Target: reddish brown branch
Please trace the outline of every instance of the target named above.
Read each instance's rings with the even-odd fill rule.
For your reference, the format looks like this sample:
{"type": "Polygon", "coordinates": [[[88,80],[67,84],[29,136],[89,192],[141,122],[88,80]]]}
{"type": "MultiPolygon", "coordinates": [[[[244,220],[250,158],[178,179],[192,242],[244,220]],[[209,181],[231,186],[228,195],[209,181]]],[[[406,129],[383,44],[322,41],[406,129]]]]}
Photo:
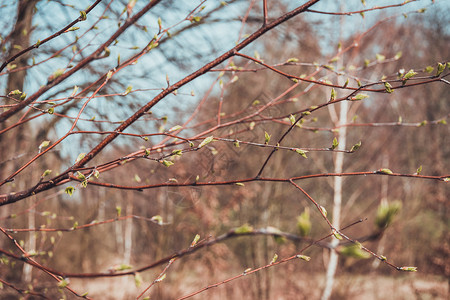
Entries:
{"type": "MultiPolygon", "coordinates": [[[[51,300],[51,298],[49,298],[44,295],[37,292],[22,289],[18,288],[12,284],[4,280],[0,279],[0,283],[1,283],[5,286],[10,288],[14,290],[18,293],[24,296],[29,295],[35,296],[38,297],[45,299],[51,300]]],[[[2,288],[3,290],[3,287],[2,288]]]]}
{"type": "Polygon", "coordinates": [[[356,11],[346,12],[327,12],[314,10],[308,9],[307,11],[309,12],[321,14],[336,15],[348,15],[359,14],[371,11],[387,9],[388,8],[400,7],[405,5],[406,4],[411,3],[416,1],[418,0],[414,0],[410,1],[406,1],[402,3],[384,6],[377,6],[370,8],[356,11]]]}
{"type": "MultiPolygon", "coordinates": [[[[197,291],[177,299],[178,300],[186,299],[198,294],[207,290],[221,285],[243,277],[271,267],[272,267],[297,259],[304,257],[301,253],[303,253],[312,246],[317,244],[326,239],[330,237],[333,234],[329,234],[316,241],[310,243],[299,251],[300,254],[297,254],[280,260],[263,266],[252,270],[246,270],[240,274],[227,279],[215,284],[210,285],[197,291]]],[[[342,231],[359,223],[364,222],[361,219],[348,225],[339,230],[342,231]]]]}
{"type": "MultiPolygon", "coordinates": [[[[40,185],[32,191],[28,190],[6,195],[0,195],[0,206],[18,201],[31,195],[31,193],[36,194],[54,187],[61,181],[68,178],[68,174],[72,169],[81,167],[91,160],[98,154],[123,131],[137,120],[154,106],[168,95],[198,77],[206,73],[214,67],[236,54],[237,52],[250,44],[265,33],[282,23],[305,11],[308,8],[320,0],[311,0],[295,9],[278,18],[256,31],[243,41],[233,48],[186,77],[185,78],[170,86],[137,111],[120,125],[116,128],[115,133],[109,135],[88,153],[84,158],[60,175],[40,185]]],[[[93,53],[68,72],[56,78],[54,82],[42,88],[33,96],[0,115],[0,122],[5,120],[17,111],[37,98],[37,94],[41,94],[52,86],[60,82],[91,61],[102,52],[104,48],[114,41],[127,27],[133,23],[148,10],[160,1],[156,0],[149,4],[137,14],[131,18],[104,44],[93,53]]]]}
{"type": "Polygon", "coordinates": [[[96,59],[104,50],[107,47],[117,39],[120,35],[153,7],[162,0],[153,0],[131,18],[127,19],[127,20],[106,42],[99,47],[95,51],[85,58],[75,66],[68,71],[61,75],[57,77],[52,81],[46,85],[42,87],[36,92],[32,95],[8,110],[0,114],[0,123],[3,122],[16,113],[21,110],[26,106],[32,103],[40,97],[44,93],[60,83],[84,67],[88,64],[96,59]]]}
{"type": "MultiPolygon", "coordinates": [[[[0,227],[0,231],[4,234],[23,255],[22,256],[18,256],[1,249],[0,248],[0,252],[9,257],[14,258],[17,260],[20,260],[29,264],[41,270],[55,280],[55,281],[60,282],[63,280],[57,276],[59,274],[56,274],[37,262],[37,261],[32,258],[29,253],[27,253],[11,235],[6,232],[4,228],[0,227]]],[[[64,288],[66,289],[78,297],[82,297],[80,295],[70,287],[67,284],[64,288]]],[[[86,296],[85,298],[88,299],[92,299],[86,296]]]]}
{"type": "MultiPolygon", "coordinates": [[[[21,256],[16,255],[4,250],[0,249],[0,252],[11,258],[22,261],[31,265],[48,273],[66,278],[87,278],[110,277],[116,277],[130,275],[134,275],[137,273],[149,270],[163,264],[168,263],[171,259],[180,258],[184,256],[189,255],[203,248],[211,246],[229,239],[238,237],[263,235],[270,236],[280,236],[290,240],[307,242],[311,245],[315,245],[326,248],[330,246],[325,243],[320,242],[330,236],[330,234],[318,241],[298,236],[294,234],[284,232],[268,227],[270,228],[254,229],[247,232],[238,232],[234,229],[233,229],[226,233],[215,238],[210,238],[196,245],[172,254],[148,265],[139,268],[134,270],[123,272],[110,272],[88,273],[75,273],[61,272],[41,265],[32,260],[25,259],[21,256]]],[[[359,221],[352,223],[353,225],[362,221],[359,221]]]]}
{"type": "MultiPolygon", "coordinates": [[[[80,16],[65,27],[59,31],[43,40],[38,42],[19,52],[14,55],[6,60],[0,67],[0,72],[11,62],[18,58],[19,57],[32,50],[39,47],[45,43],[57,37],[66,32],[67,32],[68,29],[72,27],[77,23],[86,20],[81,16],[80,16]]],[[[94,3],[86,10],[84,12],[86,15],[90,13],[102,0],[96,0],[96,2],[94,3]]]]}
{"type": "MultiPolygon", "coordinates": [[[[404,174],[396,173],[388,174],[377,171],[367,171],[365,172],[330,173],[315,174],[292,177],[293,178],[278,178],[262,177],[256,178],[256,177],[223,181],[207,182],[200,182],[196,181],[188,183],[182,183],[170,182],[136,186],[130,186],[99,182],[95,181],[89,181],[88,185],[100,186],[107,188],[112,188],[126,190],[133,190],[142,191],[146,189],[149,189],[165,187],[181,187],[206,186],[235,185],[241,183],[247,183],[260,181],[265,182],[282,182],[287,183],[300,180],[325,177],[346,176],[365,176],[376,175],[400,177],[406,177],[444,181],[444,179],[449,177],[450,175],[433,176],[410,174],[404,174]]],[[[82,180],[73,175],[69,175],[71,180],[82,182],[82,180]]]]}

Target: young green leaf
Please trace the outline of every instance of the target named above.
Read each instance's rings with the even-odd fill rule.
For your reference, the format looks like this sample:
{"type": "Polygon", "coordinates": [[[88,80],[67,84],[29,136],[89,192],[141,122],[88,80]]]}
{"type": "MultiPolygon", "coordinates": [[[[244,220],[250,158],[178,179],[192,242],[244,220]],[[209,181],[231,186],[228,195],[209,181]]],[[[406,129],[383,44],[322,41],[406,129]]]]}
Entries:
{"type": "Polygon", "coordinates": [[[150,44],[147,48],[148,52],[149,51],[155,48],[160,44],[154,40],[153,39],[150,43],[150,44]]]}
{"type": "Polygon", "coordinates": [[[66,32],[75,31],[81,28],[79,27],[71,27],[64,32],[66,32]]]}
{"type": "Polygon", "coordinates": [[[181,156],[182,154],[182,149],[176,149],[172,151],[172,155],[177,156],[181,156]]]}
{"type": "Polygon", "coordinates": [[[306,154],[308,151],[297,148],[295,148],[294,151],[302,156],[302,157],[307,158],[306,154]]]}
{"type": "Polygon", "coordinates": [[[412,69],[407,72],[407,73],[403,75],[402,80],[403,80],[403,84],[405,84],[407,80],[411,79],[413,77],[419,73],[413,71],[415,70],[412,69]]]}
{"type": "Polygon", "coordinates": [[[399,270],[409,272],[417,272],[417,267],[400,267],[399,270]]]}
{"type": "Polygon", "coordinates": [[[245,184],[240,182],[236,182],[238,183],[235,183],[235,185],[241,186],[245,186],[245,184]]]}
{"type": "Polygon", "coordinates": [[[81,21],[85,21],[87,19],[87,15],[85,11],[80,11],[80,15],[79,20],[81,21]]]}
{"type": "Polygon", "coordinates": [[[142,283],[143,280],[141,275],[139,274],[141,273],[135,273],[134,277],[135,285],[138,289],[142,283]]]}
{"type": "Polygon", "coordinates": [[[434,67],[428,66],[423,70],[427,73],[430,73],[434,71],[434,67]]]}
{"type": "Polygon", "coordinates": [[[298,258],[306,261],[310,261],[311,259],[311,257],[304,255],[299,255],[301,254],[297,255],[296,254],[296,258],[298,258]]]}
{"type": "Polygon", "coordinates": [[[135,181],[139,183],[142,181],[139,175],[137,174],[135,174],[134,178],[134,182],[135,181]]]}
{"type": "Polygon", "coordinates": [[[198,148],[202,148],[204,146],[208,144],[212,141],[213,141],[213,136],[210,136],[206,138],[199,144],[198,148]]]}
{"type": "Polygon", "coordinates": [[[290,113],[289,119],[292,125],[294,124],[296,120],[294,116],[291,114],[290,113]]]}
{"type": "Polygon", "coordinates": [[[196,234],[196,235],[191,243],[190,247],[194,247],[200,239],[200,235],[198,234],[196,234]]]}
{"type": "Polygon", "coordinates": [[[427,120],[425,120],[421,122],[417,125],[417,127],[421,127],[427,125],[428,121],[427,123],[427,120]]]}
{"type": "Polygon", "coordinates": [[[21,95],[22,93],[21,91],[17,89],[17,90],[10,91],[8,94],[8,96],[17,95],[21,95]]]}
{"type": "Polygon", "coordinates": [[[62,289],[66,287],[68,285],[68,281],[65,279],[63,279],[57,283],[58,288],[62,289]]]}
{"type": "Polygon", "coordinates": [[[177,131],[183,128],[182,126],[178,125],[175,126],[169,129],[169,132],[177,131]]]}
{"type": "Polygon", "coordinates": [[[346,256],[355,258],[360,259],[368,259],[372,256],[369,253],[361,249],[362,248],[358,245],[353,244],[346,246],[345,246],[339,249],[339,254],[345,255],[346,256]]]}
{"type": "Polygon", "coordinates": [[[68,194],[70,196],[72,196],[75,190],[75,188],[71,186],[67,187],[66,186],[65,193],[68,194]]]}
{"type": "Polygon", "coordinates": [[[442,73],[445,69],[445,66],[447,65],[440,63],[438,63],[437,71],[436,76],[438,76],[442,74],[442,73]]]}
{"type": "Polygon", "coordinates": [[[350,99],[350,100],[355,101],[359,101],[370,97],[366,94],[360,93],[358,94],[350,99]]]}
{"type": "Polygon", "coordinates": [[[86,153],[80,153],[77,157],[76,161],[74,162],[77,163],[83,159],[85,157],[86,153]]]}
{"type": "Polygon", "coordinates": [[[375,220],[375,224],[378,229],[382,230],[386,228],[391,224],[394,219],[395,215],[397,215],[398,214],[400,210],[402,205],[401,202],[397,201],[393,201],[392,203],[386,204],[381,204],[378,208],[375,220]]]}
{"type": "Polygon", "coordinates": [[[276,243],[280,245],[285,244],[287,240],[284,236],[276,235],[274,235],[273,238],[276,243]]]}
{"type": "Polygon", "coordinates": [[[166,277],[166,273],[163,274],[163,275],[156,280],[155,281],[155,282],[159,282],[163,281],[166,277]]]}
{"type": "Polygon", "coordinates": [[[131,85],[127,86],[127,87],[124,93],[122,94],[124,95],[128,95],[132,90],[132,86],[131,85]]]}
{"type": "Polygon", "coordinates": [[[46,140],[47,141],[43,141],[39,146],[39,151],[40,151],[44,148],[48,147],[50,143],[50,141],[46,140]]]}
{"type": "Polygon", "coordinates": [[[393,91],[392,87],[389,82],[384,82],[385,89],[387,93],[392,93],[394,90],[393,91]]]}
{"type": "Polygon", "coordinates": [[[57,69],[57,70],[53,72],[53,74],[48,77],[48,81],[52,81],[54,80],[63,74],[65,70],[63,69],[57,69]]]}
{"type": "Polygon", "coordinates": [[[349,83],[349,80],[348,77],[343,86],[343,88],[346,88],[347,87],[349,83]]]}
{"type": "Polygon", "coordinates": [[[384,61],[386,57],[384,55],[380,54],[376,54],[376,59],[378,62],[382,62],[384,61]]]}
{"type": "Polygon", "coordinates": [[[330,100],[330,102],[335,100],[337,95],[335,90],[336,89],[332,88],[330,98],[329,102],[330,100]]]}
{"type": "Polygon", "coordinates": [[[114,266],[114,271],[122,271],[132,269],[132,266],[127,264],[122,264],[114,266]]]}
{"type": "Polygon", "coordinates": [[[279,256],[275,253],[272,259],[271,264],[275,263],[277,261],[278,257],[279,256]]]}
{"type": "Polygon", "coordinates": [[[337,231],[333,229],[332,232],[332,233],[336,239],[341,240],[343,240],[343,238],[337,231]]]}
{"type": "Polygon", "coordinates": [[[421,173],[422,169],[422,165],[420,166],[419,167],[416,172],[417,176],[418,175],[421,173]]]}
{"type": "Polygon", "coordinates": [[[383,169],[380,169],[376,172],[379,173],[386,174],[390,175],[394,173],[389,169],[385,168],[381,168],[383,169]]]}
{"type": "Polygon", "coordinates": [[[162,163],[164,166],[169,167],[173,165],[174,163],[172,161],[164,160],[163,159],[162,163]]]}
{"type": "Polygon", "coordinates": [[[350,151],[350,152],[354,152],[358,150],[361,146],[361,141],[359,141],[359,142],[352,146],[351,150],[350,151]]]}
{"type": "Polygon", "coordinates": [[[327,216],[327,211],[323,206],[319,206],[322,213],[326,218],[327,216]]]}
{"type": "Polygon", "coordinates": [[[333,139],[331,148],[332,150],[336,149],[339,144],[339,143],[336,138],[335,136],[334,139],[333,139]]]}
{"type": "Polygon", "coordinates": [[[48,175],[53,171],[48,169],[44,171],[44,172],[41,176],[42,178],[47,176],[48,175]]]}
{"type": "Polygon", "coordinates": [[[160,31],[162,28],[162,21],[160,17],[158,17],[158,22],[157,20],[159,29],[160,31]]]}
{"type": "Polygon", "coordinates": [[[15,64],[9,63],[7,66],[7,70],[10,71],[15,69],[16,67],[17,69],[17,64],[15,64]]]}
{"type": "Polygon", "coordinates": [[[77,178],[81,180],[86,180],[86,179],[85,175],[78,171],[77,172],[77,178]]]}
{"type": "Polygon", "coordinates": [[[310,233],[312,225],[310,218],[309,208],[305,208],[304,213],[303,211],[299,217],[297,217],[297,228],[300,233],[301,236],[304,237],[308,235],[310,233]]]}
{"type": "Polygon", "coordinates": [[[115,210],[116,208],[116,213],[117,217],[120,217],[121,215],[122,210],[121,206],[116,206],[115,210]]]}
{"type": "Polygon", "coordinates": [[[265,144],[268,144],[270,141],[271,135],[269,135],[265,130],[265,144]]]}
{"type": "Polygon", "coordinates": [[[245,224],[235,229],[234,230],[235,233],[238,234],[242,234],[249,233],[253,232],[253,227],[248,224],[245,224]]]}
{"type": "Polygon", "coordinates": [[[163,219],[160,215],[156,215],[151,218],[151,220],[155,222],[159,225],[162,225],[163,223],[163,219]]]}

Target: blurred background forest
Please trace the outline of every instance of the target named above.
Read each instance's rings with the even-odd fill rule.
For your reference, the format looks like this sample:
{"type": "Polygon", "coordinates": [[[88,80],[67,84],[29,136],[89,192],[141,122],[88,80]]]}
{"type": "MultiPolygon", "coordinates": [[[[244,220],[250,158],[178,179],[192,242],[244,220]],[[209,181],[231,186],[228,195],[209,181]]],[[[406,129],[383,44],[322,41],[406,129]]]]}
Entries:
{"type": "MultiPolygon", "coordinates": [[[[84,166],[72,170],[73,174],[55,187],[0,207],[0,274],[2,299],[77,298],[65,286],[94,299],[136,299],[153,280],[156,284],[144,295],[156,299],[175,299],[272,262],[297,254],[307,255],[311,261],[296,259],[248,275],[192,297],[203,299],[448,299],[450,280],[449,185],[443,179],[449,176],[450,154],[448,62],[450,58],[450,4],[446,1],[397,1],[319,1],[308,10],[270,30],[240,52],[261,63],[236,55],[166,96],[84,166]],[[258,180],[262,178],[285,179],[322,173],[374,172],[365,176],[318,176],[294,181],[327,211],[327,217],[340,227],[362,220],[342,232],[397,266],[415,266],[419,272],[402,273],[347,241],[328,237],[331,229],[317,209],[299,189],[285,180],[258,180]],[[43,270],[25,263],[18,245],[43,266],[67,274],[56,281],[43,270]],[[322,105],[353,93],[346,86],[380,90],[361,91],[371,97],[360,101],[340,101],[330,105],[322,105]],[[338,262],[331,294],[324,297],[332,252],[336,253],[338,262]],[[186,249],[189,253],[175,260],[139,271],[135,271],[186,249]],[[418,74],[402,88],[402,79],[410,69],[418,74]],[[336,185],[342,187],[340,210],[336,210],[336,185]],[[290,80],[266,66],[302,78],[290,80]],[[204,247],[197,247],[228,233],[223,240],[204,247]],[[382,82],[383,75],[394,86],[392,94],[382,82]],[[205,145],[199,144],[211,135],[216,139],[205,145]],[[356,12],[352,14],[325,14],[317,12],[356,12]],[[362,146],[356,151],[348,151],[359,142],[362,146]],[[373,6],[399,5],[378,10],[373,6]],[[446,69],[437,75],[439,62],[446,69]],[[23,259],[15,259],[6,253],[12,253],[23,259]],[[288,129],[290,133],[277,145],[288,129]],[[334,137],[339,144],[332,147],[334,137]],[[273,156],[264,164],[273,149],[273,156]]],[[[148,5],[148,1],[100,1],[87,17],[69,30],[12,61],[0,73],[0,114],[36,93],[36,100],[5,120],[0,117],[0,194],[4,195],[29,189],[63,173],[155,96],[235,46],[263,25],[264,1],[160,1],[106,47],[101,46],[148,5]],[[60,83],[57,79],[73,70],[99,48],[93,59],[60,83]],[[35,161],[30,160],[62,138],[58,144],[35,161]],[[13,173],[31,161],[30,165],[18,174],[13,173]],[[13,174],[14,180],[3,181],[13,174]]],[[[2,63],[14,54],[50,36],[80,16],[95,1],[14,1],[0,2],[0,55],[2,63]]],[[[268,23],[307,1],[268,1],[268,23]]]]}

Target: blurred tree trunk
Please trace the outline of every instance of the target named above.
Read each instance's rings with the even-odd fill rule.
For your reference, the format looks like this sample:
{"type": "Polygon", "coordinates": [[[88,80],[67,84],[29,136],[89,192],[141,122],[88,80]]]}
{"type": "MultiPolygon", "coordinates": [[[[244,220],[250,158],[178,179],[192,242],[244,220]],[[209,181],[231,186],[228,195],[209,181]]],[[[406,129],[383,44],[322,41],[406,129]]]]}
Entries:
{"type": "MultiPolygon", "coordinates": [[[[331,295],[333,287],[335,275],[338,263],[338,254],[335,249],[339,243],[339,239],[333,238],[331,242],[331,246],[329,259],[326,274],[326,280],[325,285],[321,299],[324,300],[328,300],[331,295]]],[[[343,178],[337,175],[334,179],[333,189],[334,188],[332,216],[332,224],[336,230],[340,228],[341,211],[342,205],[343,183],[343,178]]],[[[335,127],[340,129],[339,130],[336,137],[339,143],[337,147],[338,150],[345,150],[346,146],[347,130],[346,126],[339,127],[339,126],[347,123],[348,113],[349,108],[348,101],[342,101],[339,105],[339,119],[334,118],[335,127]]],[[[336,152],[334,158],[334,173],[343,173],[344,156],[344,152],[336,152]]],[[[343,21],[343,17],[341,17],[339,22],[340,30],[339,36],[342,37],[343,21]]],[[[337,62],[337,69],[341,69],[343,65],[342,59],[337,62]]],[[[337,76],[337,84],[339,85],[343,84],[341,78],[337,76]]],[[[344,11],[344,4],[340,4],[340,11],[344,11]]]]}
{"type": "MultiPolygon", "coordinates": [[[[334,237],[331,243],[330,257],[328,263],[326,275],[326,282],[323,294],[321,300],[327,300],[331,295],[335,274],[338,263],[338,255],[335,249],[340,242],[334,237]]],[[[343,182],[343,178],[337,175],[334,179],[334,187],[332,223],[335,229],[340,229],[340,223],[342,202],[343,182]]],[[[343,173],[344,152],[337,152],[335,156],[334,167],[334,173],[343,173]]],[[[340,111],[338,125],[347,124],[348,105],[347,101],[340,102],[340,111]]],[[[345,150],[346,144],[346,137],[347,127],[343,126],[339,130],[337,137],[339,144],[337,148],[339,150],[345,150]]]]}
{"type": "MultiPolygon", "coordinates": [[[[30,37],[32,29],[32,21],[36,5],[39,0],[19,0],[18,3],[16,23],[13,30],[10,35],[10,50],[8,58],[26,48],[30,45],[30,37]]],[[[20,154],[25,149],[23,144],[29,131],[29,126],[20,126],[12,132],[0,135],[0,145],[4,145],[0,150],[3,154],[8,153],[10,158],[13,158],[20,154]],[[1,143],[1,139],[8,139],[12,143],[1,143]],[[8,148],[3,148],[5,145],[8,148]]],[[[6,94],[14,90],[18,90],[23,91],[27,70],[8,73],[8,79],[6,89],[6,94]]],[[[32,278],[32,268],[29,264],[24,264],[22,278],[24,282],[31,282],[32,278]]],[[[16,69],[26,67],[29,54],[24,54],[11,63],[16,64],[16,69]]],[[[36,247],[35,232],[30,232],[28,236],[27,248],[33,251],[36,247]]],[[[30,212],[28,220],[28,228],[35,228],[35,215],[30,212]]],[[[8,168],[0,168],[0,174],[2,179],[7,176],[12,170],[8,168]]],[[[17,183],[23,185],[23,187],[28,186],[27,180],[17,183]]],[[[15,163],[11,164],[15,170],[19,164],[20,160],[15,163]]],[[[1,125],[1,130],[11,124],[6,123],[1,125]]],[[[18,100],[20,95],[14,97],[18,100]]]]}
{"type": "MultiPolygon", "coordinates": [[[[35,6],[38,0],[18,0],[17,19],[13,31],[9,34],[10,46],[9,57],[28,47],[30,42],[30,36],[32,28],[32,19],[35,6]]],[[[27,132],[28,132],[26,123],[11,131],[0,135],[0,153],[2,153],[2,163],[12,159],[16,160],[24,149],[21,147],[27,132]],[[12,142],[2,143],[1,140],[9,140],[12,142]]],[[[8,94],[10,91],[17,90],[23,91],[26,74],[26,69],[21,71],[8,73],[7,84],[5,94],[8,94]]],[[[0,167],[0,177],[3,179],[15,169],[19,164],[19,162],[4,167],[0,167]]],[[[26,66],[29,55],[25,53],[10,64],[16,65],[15,69],[26,66]]],[[[0,124],[0,131],[17,121],[17,117],[0,124]]],[[[20,95],[16,95],[16,100],[20,99],[20,95]]]]}
{"type": "MultiPolygon", "coordinates": [[[[10,37],[11,41],[11,47],[9,57],[16,54],[30,45],[30,36],[32,28],[32,20],[36,3],[37,5],[38,0],[19,0],[18,5],[17,18],[16,23],[10,37]]],[[[26,70],[15,72],[13,72],[8,75],[7,90],[9,91],[17,89],[23,91],[23,88],[26,75],[26,70]]],[[[27,60],[29,57],[28,53],[17,58],[13,63],[17,65],[17,68],[23,67],[27,65],[27,60]]]]}
{"type": "MultiPolygon", "coordinates": [[[[18,0],[17,19],[13,30],[10,35],[10,51],[8,57],[16,54],[30,45],[30,37],[32,29],[32,22],[35,6],[39,0],[18,0]]],[[[22,70],[20,71],[12,72],[8,74],[8,78],[6,90],[6,94],[14,90],[18,90],[23,91],[27,70],[22,70]]],[[[14,150],[22,149],[21,147],[27,132],[27,126],[22,125],[15,129],[13,134],[12,132],[0,136],[0,139],[4,139],[13,138],[10,140],[14,141],[14,150]]],[[[11,63],[16,65],[16,69],[26,66],[30,54],[28,53],[19,57],[11,63]]],[[[1,149],[3,154],[7,151],[11,151],[11,144],[7,143],[8,149],[1,149]]],[[[1,173],[2,178],[6,175],[3,172],[8,172],[10,170],[5,170],[1,173]]],[[[9,153],[15,155],[20,154],[16,151],[12,151],[15,153],[9,153]]],[[[19,94],[16,98],[17,100],[20,96],[19,94]]],[[[0,144],[5,146],[5,142],[0,144]]],[[[2,126],[7,126],[4,123],[2,126]]]]}

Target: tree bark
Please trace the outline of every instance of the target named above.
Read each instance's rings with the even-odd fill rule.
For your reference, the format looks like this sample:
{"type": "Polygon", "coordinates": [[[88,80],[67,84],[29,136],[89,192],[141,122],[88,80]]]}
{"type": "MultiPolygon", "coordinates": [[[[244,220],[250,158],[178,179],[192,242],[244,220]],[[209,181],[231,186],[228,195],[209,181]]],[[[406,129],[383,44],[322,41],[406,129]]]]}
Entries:
{"type": "MultiPolygon", "coordinates": [[[[32,29],[32,21],[36,4],[40,0],[18,0],[17,17],[13,30],[10,35],[10,46],[9,57],[26,48],[30,45],[30,37],[32,29]]],[[[25,151],[24,143],[29,133],[29,128],[24,124],[13,131],[0,136],[0,153],[5,154],[9,154],[10,159],[16,157],[25,151]],[[12,143],[2,143],[1,139],[10,140],[12,143]]],[[[9,73],[7,79],[6,94],[14,90],[19,90],[23,92],[27,72],[25,68],[24,70],[9,73]]],[[[20,159],[9,164],[9,169],[5,164],[5,167],[0,167],[0,178],[6,177],[9,171],[11,171],[19,165],[20,159]]],[[[31,282],[32,278],[32,268],[29,264],[24,264],[22,278],[23,282],[31,282]]],[[[16,59],[12,64],[16,65],[15,69],[21,68],[27,66],[27,62],[29,55],[28,53],[16,59]]],[[[33,250],[36,248],[36,240],[34,232],[29,232],[27,240],[27,248],[33,250]]],[[[30,212],[28,219],[28,228],[35,228],[35,215],[30,212]]],[[[28,178],[15,185],[21,184],[23,189],[27,186],[28,178]]],[[[8,122],[0,124],[0,129],[7,127],[8,122]]],[[[18,95],[14,97],[18,102],[21,96],[18,95]]],[[[7,155],[3,155],[4,160],[7,155]]],[[[14,122],[16,118],[11,121],[14,122]]]]}

